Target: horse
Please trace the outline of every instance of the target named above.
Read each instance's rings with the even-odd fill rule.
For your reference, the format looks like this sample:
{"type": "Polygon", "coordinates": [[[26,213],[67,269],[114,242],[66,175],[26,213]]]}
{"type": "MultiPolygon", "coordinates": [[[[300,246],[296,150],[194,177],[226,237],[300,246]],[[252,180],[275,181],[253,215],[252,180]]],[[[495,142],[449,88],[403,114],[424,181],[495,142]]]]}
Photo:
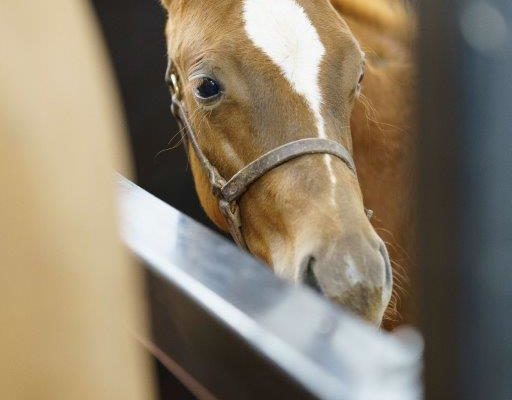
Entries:
{"type": "Polygon", "coordinates": [[[232,232],[248,251],[271,267],[278,276],[296,283],[303,283],[379,327],[385,318],[387,326],[398,325],[397,300],[409,255],[412,220],[413,135],[411,124],[413,113],[413,69],[410,45],[414,30],[412,16],[398,1],[314,0],[161,0],[168,16],[165,30],[169,61],[168,79],[174,99],[180,96],[173,104],[181,118],[182,130],[194,134],[184,135],[199,201],[209,218],[222,230],[232,232]],[[244,186],[237,200],[236,215],[227,215],[215,187],[215,179],[236,177],[238,172],[262,159],[281,157],[287,144],[316,141],[320,144],[330,143],[339,150],[302,152],[270,166],[244,186]],[[374,210],[374,217],[370,221],[366,208],[374,210]]]}

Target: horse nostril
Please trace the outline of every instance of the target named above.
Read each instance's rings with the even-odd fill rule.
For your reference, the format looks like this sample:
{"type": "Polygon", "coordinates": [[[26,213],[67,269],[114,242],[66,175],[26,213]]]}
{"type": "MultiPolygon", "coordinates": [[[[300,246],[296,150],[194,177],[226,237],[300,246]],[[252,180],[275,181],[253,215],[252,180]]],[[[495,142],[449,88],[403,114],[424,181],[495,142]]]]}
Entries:
{"type": "Polygon", "coordinates": [[[319,293],[323,293],[318,282],[316,275],[314,271],[315,258],[313,257],[309,257],[306,261],[306,266],[304,271],[303,282],[303,283],[319,293]]]}

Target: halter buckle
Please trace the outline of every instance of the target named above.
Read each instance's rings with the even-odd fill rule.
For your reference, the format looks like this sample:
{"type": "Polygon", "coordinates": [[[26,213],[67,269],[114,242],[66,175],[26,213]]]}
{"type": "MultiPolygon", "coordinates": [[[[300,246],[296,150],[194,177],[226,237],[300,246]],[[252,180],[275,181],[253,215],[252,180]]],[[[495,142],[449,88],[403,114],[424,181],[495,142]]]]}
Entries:
{"type": "Polygon", "coordinates": [[[239,205],[235,202],[230,202],[221,199],[219,202],[219,208],[222,214],[225,218],[228,224],[229,230],[236,244],[242,249],[247,250],[247,245],[243,236],[241,229],[242,226],[239,205]]]}

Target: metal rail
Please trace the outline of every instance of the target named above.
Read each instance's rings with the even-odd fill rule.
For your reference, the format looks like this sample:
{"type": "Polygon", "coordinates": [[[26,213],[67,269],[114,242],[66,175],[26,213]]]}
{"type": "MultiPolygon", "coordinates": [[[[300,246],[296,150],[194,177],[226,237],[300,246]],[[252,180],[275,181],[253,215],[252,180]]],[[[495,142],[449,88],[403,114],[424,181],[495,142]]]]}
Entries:
{"type": "Polygon", "coordinates": [[[200,398],[245,399],[359,399],[363,400],[396,399],[410,400],[421,398],[420,379],[422,345],[419,336],[412,331],[403,332],[400,338],[381,333],[329,303],[309,289],[291,285],[279,279],[255,259],[241,252],[228,241],[198,224],[120,176],[119,181],[120,192],[122,236],[129,247],[143,262],[148,278],[153,340],[168,367],[200,398]]]}

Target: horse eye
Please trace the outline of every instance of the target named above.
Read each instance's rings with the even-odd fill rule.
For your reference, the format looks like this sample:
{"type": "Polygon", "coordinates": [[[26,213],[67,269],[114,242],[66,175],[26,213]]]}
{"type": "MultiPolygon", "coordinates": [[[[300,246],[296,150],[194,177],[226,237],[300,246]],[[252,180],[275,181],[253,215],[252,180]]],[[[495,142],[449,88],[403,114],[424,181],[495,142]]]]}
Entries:
{"type": "Polygon", "coordinates": [[[358,83],[359,84],[361,84],[363,82],[365,75],[364,71],[360,76],[358,83]]]}
{"type": "Polygon", "coordinates": [[[220,84],[216,81],[210,78],[205,77],[200,79],[201,80],[195,91],[196,96],[200,99],[205,100],[210,100],[216,97],[221,93],[221,89],[220,84]]]}

